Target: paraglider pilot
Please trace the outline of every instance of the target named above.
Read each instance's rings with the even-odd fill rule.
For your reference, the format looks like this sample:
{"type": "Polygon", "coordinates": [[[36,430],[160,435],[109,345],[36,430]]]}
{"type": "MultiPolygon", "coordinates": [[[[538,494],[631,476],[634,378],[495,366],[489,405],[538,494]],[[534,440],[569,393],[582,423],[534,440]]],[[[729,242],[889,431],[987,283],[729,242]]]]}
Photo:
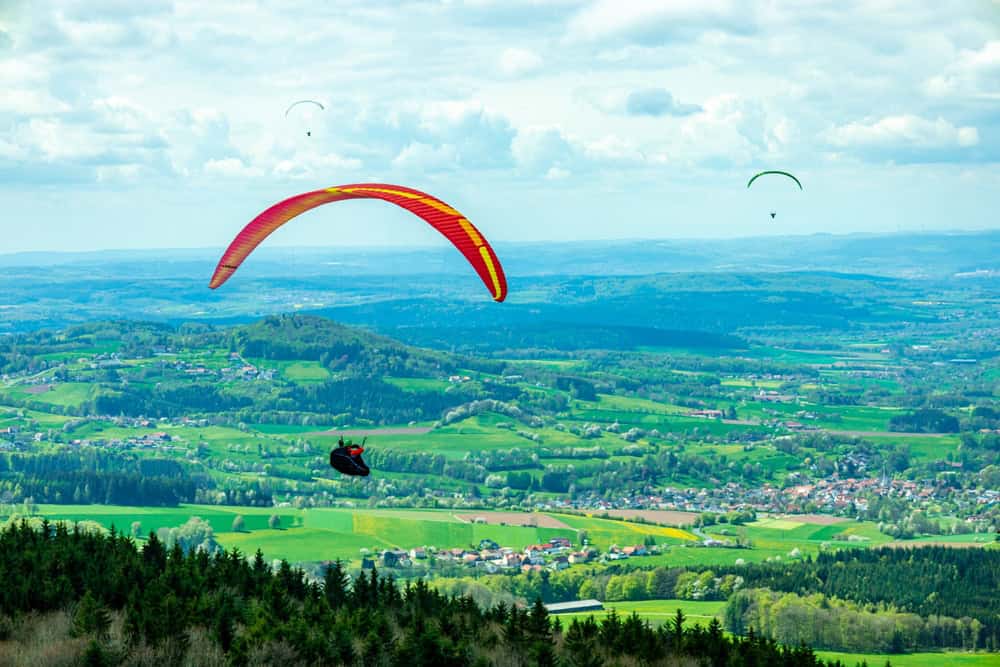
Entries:
{"type": "Polygon", "coordinates": [[[342,435],[338,442],[338,447],[332,450],[330,454],[330,464],[333,468],[346,475],[359,476],[368,476],[370,472],[369,468],[362,459],[361,456],[364,450],[363,446],[355,445],[349,440],[345,443],[344,439],[342,435]]]}

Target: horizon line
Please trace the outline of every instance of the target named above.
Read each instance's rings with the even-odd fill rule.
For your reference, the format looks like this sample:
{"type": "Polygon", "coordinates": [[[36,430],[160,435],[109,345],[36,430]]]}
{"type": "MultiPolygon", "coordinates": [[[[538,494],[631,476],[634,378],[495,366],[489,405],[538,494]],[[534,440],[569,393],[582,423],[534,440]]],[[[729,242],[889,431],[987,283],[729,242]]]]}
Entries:
{"type": "MultiPolygon", "coordinates": [[[[617,239],[594,239],[510,241],[494,241],[496,247],[511,246],[567,245],[582,244],[642,243],[699,242],[722,242],[810,238],[821,237],[847,238],[856,237],[941,236],[970,236],[1000,233],[1000,229],[923,229],[919,230],[902,230],[883,232],[816,232],[805,234],[758,235],[723,237],[629,237],[617,239]]],[[[8,252],[0,252],[0,258],[36,255],[81,255],[111,253],[184,252],[221,252],[225,249],[215,246],[155,247],[135,248],[99,248],[83,250],[19,250],[8,252]]],[[[441,249],[448,246],[442,244],[424,245],[398,244],[367,245],[353,244],[337,245],[272,245],[261,250],[268,251],[280,250],[311,251],[333,250],[368,251],[423,251],[441,249]]]]}

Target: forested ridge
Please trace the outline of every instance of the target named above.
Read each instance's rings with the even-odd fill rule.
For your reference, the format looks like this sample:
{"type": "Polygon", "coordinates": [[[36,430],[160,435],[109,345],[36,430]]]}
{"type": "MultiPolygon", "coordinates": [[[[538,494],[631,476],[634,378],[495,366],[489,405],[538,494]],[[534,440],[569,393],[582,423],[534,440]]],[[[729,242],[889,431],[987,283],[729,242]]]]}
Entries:
{"type": "Polygon", "coordinates": [[[680,611],[672,622],[655,629],[635,616],[624,618],[611,614],[601,622],[573,620],[567,628],[549,616],[539,599],[530,609],[500,604],[483,610],[469,598],[447,596],[418,581],[401,586],[373,570],[352,580],[338,562],[326,568],[323,581],[311,581],[284,562],[272,570],[259,552],[251,562],[237,552],[183,551],[179,545],[168,551],[153,533],[140,550],[131,539],[113,532],[107,536],[45,523],[39,532],[25,523],[13,524],[0,533],[0,580],[0,662],[15,654],[30,661],[32,631],[44,625],[49,633],[45,659],[79,660],[92,665],[135,664],[180,664],[188,657],[207,665],[283,664],[414,665],[552,665],[593,666],[633,661],[642,664],[778,665],[790,667],[832,664],[817,659],[808,647],[786,648],[751,632],[744,638],[727,638],[717,620],[705,627],[686,624],[680,611]]]}
{"type": "MultiPolygon", "coordinates": [[[[740,574],[747,587],[762,587],[805,595],[816,593],[864,604],[889,606],[926,617],[943,616],[978,620],[978,641],[994,650],[1000,645],[1000,551],[993,549],[961,549],[942,547],[924,547],[916,549],[851,549],[819,554],[817,558],[794,564],[757,564],[739,568],[719,568],[719,574],[740,574]]],[[[948,645],[947,640],[941,639],[939,645],[948,645]]]]}
{"type": "Polygon", "coordinates": [[[846,549],[789,562],[747,563],[736,566],[641,567],[612,565],[598,569],[572,569],[561,572],[521,575],[488,579],[460,579],[446,586],[446,590],[497,597],[512,596],[529,599],[539,596],[547,602],[594,598],[611,602],[665,599],[726,600],[725,629],[740,635],[751,629],[791,645],[802,641],[817,648],[875,653],[896,653],[934,649],[996,650],[1000,643],[1000,554],[999,550],[926,547],[916,549],[846,549]]]}
{"type": "Polygon", "coordinates": [[[125,504],[138,502],[152,506],[175,506],[182,502],[195,502],[199,489],[212,488],[214,484],[209,476],[204,474],[192,474],[175,460],[165,459],[140,458],[134,455],[97,450],[81,450],[34,454],[0,454],[0,497],[8,493],[10,498],[31,498],[34,502],[88,504],[92,503],[125,504]]]}

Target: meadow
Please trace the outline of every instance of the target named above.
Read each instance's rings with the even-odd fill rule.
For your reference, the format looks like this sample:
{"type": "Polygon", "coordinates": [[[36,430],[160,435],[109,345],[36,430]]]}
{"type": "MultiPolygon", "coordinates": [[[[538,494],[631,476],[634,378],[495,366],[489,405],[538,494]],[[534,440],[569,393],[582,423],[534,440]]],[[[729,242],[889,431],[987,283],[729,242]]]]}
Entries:
{"type": "Polygon", "coordinates": [[[864,663],[871,667],[881,667],[888,663],[895,667],[997,667],[1000,663],[1000,654],[994,653],[940,652],[930,652],[906,654],[863,654],[826,651],[815,651],[818,657],[828,660],[839,660],[847,665],[860,665],[864,663]]]}
{"type": "Polygon", "coordinates": [[[555,615],[563,624],[564,628],[574,619],[582,620],[590,615],[598,622],[613,609],[619,616],[627,616],[634,613],[654,625],[660,625],[674,618],[678,609],[682,611],[688,623],[706,625],[715,617],[721,621],[725,605],[725,601],[699,601],[668,599],[653,600],[622,602],[605,602],[603,611],[564,613],[555,615]]]}
{"type": "MultiPolygon", "coordinates": [[[[269,560],[286,559],[293,563],[340,559],[358,566],[363,552],[431,546],[437,548],[474,548],[485,538],[516,550],[557,537],[569,537],[577,549],[583,541],[605,553],[611,545],[624,546],[656,543],[661,553],[630,559],[631,566],[720,566],[776,560],[791,561],[829,549],[875,547],[893,542],[870,522],[846,521],[830,525],[819,525],[785,518],[764,520],[740,526],[716,525],[705,528],[706,534],[725,541],[738,537],[751,542],[753,548],[702,547],[699,538],[688,530],[646,523],[558,513],[506,513],[478,510],[379,509],[262,507],[191,505],[168,508],[95,505],[38,505],[37,514],[51,520],[90,521],[127,533],[134,521],[140,522],[142,539],[151,531],[182,526],[192,516],[210,523],[220,546],[251,554],[259,548],[269,560]],[[235,517],[243,516],[244,530],[235,533],[232,528],[235,517]],[[857,535],[863,541],[853,542],[833,539],[838,535],[857,535]],[[272,530],[267,523],[272,514],[280,518],[280,527],[272,530]]],[[[923,542],[983,546],[985,537],[976,535],[932,536],[903,543],[915,546],[923,542]]]]}
{"type": "Polygon", "coordinates": [[[140,521],[142,537],[160,528],[177,528],[192,517],[198,517],[210,524],[220,545],[250,554],[260,548],[268,559],[286,559],[292,562],[309,562],[339,559],[359,563],[362,548],[371,551],[431,546],[438,548],[474,548],[485,538],[521,551],[527,545],[544,542],[554,537],[569,537],[579,548],[581,531],[586,531],[588,543],[604,551],[613,544],[623,546],[641,544],[650,536],[660,545],[678,545],[694,542],[697,538],[689,532],[669,527],[588,517],[542,514],[568,526],[563,528],[481,523],[459,518],[458,514],[488,517],[491,513],[478,510],[458,513],[446,510],[413,510],[314,508],[310,509],[241,507],[202,505],[182,505],[176,508],[132,507],[97,505],[38,505],[37,514],[50,520],[93,521],[109,529],[113,526],[120,532],[128,532],[133,522],[140,521]],[[244,517],[244,531],[231,530],[236,516],[244,517]],[[268,528],[270,515],[277,515],[282,523],[278,529],[268,528]]]}

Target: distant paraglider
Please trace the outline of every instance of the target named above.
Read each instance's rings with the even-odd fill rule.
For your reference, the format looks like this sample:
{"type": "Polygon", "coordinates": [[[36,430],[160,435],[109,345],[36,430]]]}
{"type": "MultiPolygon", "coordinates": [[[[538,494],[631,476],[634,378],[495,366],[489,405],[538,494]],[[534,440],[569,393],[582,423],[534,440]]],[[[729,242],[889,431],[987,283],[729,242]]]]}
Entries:
{"type": "Polygon", "coordinates": [[[470,263],[497,302],[503,302],[507,294],[507,286],[504,272],[499,260],[492,248],[476,227],[458,211],[435,197],[417,190],[397,185],[368,183],[337,186],[294,196],[272,206],[258,215],[235,237],[221,258],[208,286],[213,290],[225,283],[254,249],[279,227],[302,213],[324,204],[350,199],[379,199],[396,205],[412,213],[432,226],[453,244],[470,263]]]}
{"type": "MultiPolygon", "coordinates": [[[[801,191],[803,189],[802,185],[798,178],[789,172],[777,170],[766,170],[758,173],[751,177],[747,184],[748,190],[752,184],[760,177],[766,175],[779,175],[787,177],[796,183],[801,191]]],[[[772,221],[776,216],[776,211],[771,210],[770,215],[772,221]]]]}
{"type": "Polygon", "coordinates": [[[787,177],[794,181],[802,191],[803,187],[799,179],[789,172],[776,170],[766,170],[768,171],[763,171],[756,174],[751,178],[747,184],[747,189],[760,177],[766,175],[782,175],[787,177]]]}
{"type": "MultiPolygon", "coordinates": [[[[284,115],[287,119],[290,113],[300,105],[307,105],[307,109],[311,106],[318,107],[319,110],[325,110],[324,105],[317,101],[309,99],[295,101],[287,108],[284,115]]],[[[306,135],[311,137],[311,129],[307,129],[306,135]]]]}

